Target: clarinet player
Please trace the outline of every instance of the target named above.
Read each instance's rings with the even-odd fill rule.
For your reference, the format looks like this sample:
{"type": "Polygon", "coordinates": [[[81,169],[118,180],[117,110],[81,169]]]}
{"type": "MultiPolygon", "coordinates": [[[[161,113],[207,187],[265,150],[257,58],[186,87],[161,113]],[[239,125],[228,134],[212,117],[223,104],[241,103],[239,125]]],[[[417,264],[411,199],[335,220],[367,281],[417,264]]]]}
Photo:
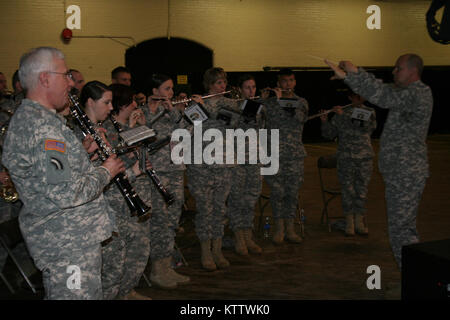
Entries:
{"type": "MultiPolygon", "coordinates": [[[[73,84],[65,62],[64,54],[57,49],[49,47],[40,47],[29,51],[23,55],[20,61],[19,75],[23,86],[27,91],[27,95],[11,120],[4,146],[3,163],[7,168],[24,204],[19,219],[21,230],[35,264],[42,272],[46,299],[102,299],[101,272],[101,242],[112,236],[113,222],[108,215],[108,206],[102,194],[103,189],[113,177],[125,170],[123,162],[113,155],[96,168],[92,165],[83,145],[65,124],[63,118],[56,113],[64,109],[68,101],[68,94],[73,84]]],[[[96,145],[90,139],[86,145],[91,153],[96,145]]]]}

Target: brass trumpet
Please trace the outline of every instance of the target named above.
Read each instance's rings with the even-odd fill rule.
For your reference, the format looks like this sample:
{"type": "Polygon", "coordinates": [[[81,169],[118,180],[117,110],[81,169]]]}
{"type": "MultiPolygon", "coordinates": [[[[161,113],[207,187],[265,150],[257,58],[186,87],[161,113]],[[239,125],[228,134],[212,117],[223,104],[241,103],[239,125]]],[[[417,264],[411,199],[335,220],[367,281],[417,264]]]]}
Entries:
{"type": "Polygon", "coordinates": [[[19,201],[19,195],[15,188],[13,184],[9,185],[3,185],[0,189],[0,198],[1,198],[6,202],[10,202],[12,203],[17,201],[18,199],[19,201]]]}
{"type": "MultiPolygon", "coordinates": [[[[0,198],[1,198],[6,202],[15,202],[19,199],[19,195],[15,187],[10,178],[7,177],[5,182],[6,183],[1,185],[0,190],[0,198]]],[[[3,168],[3,169],[7,170],[4,168],[3,168]]]]}

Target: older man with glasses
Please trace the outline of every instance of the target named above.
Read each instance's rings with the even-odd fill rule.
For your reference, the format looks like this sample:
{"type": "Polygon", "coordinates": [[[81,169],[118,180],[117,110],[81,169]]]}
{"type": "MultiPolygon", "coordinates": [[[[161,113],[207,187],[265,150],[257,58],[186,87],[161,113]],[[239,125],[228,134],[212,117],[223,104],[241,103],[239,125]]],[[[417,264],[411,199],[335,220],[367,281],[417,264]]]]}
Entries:
{"type": "Polygon", "coordinates": [[[66,66],[63,53],[54,48],[42,47],[31,50],[22,56],[20,63],[19,74],[22,86],[27,90],[27,94],[11,120],[4,145],[3,163],[8,170],[24,205],[19,216],[20,227],[30,253],[37,267],[42,271],[46,299],[102,299],[101,272],[101,242],[111,237],[114,226],[110,218],[110,210],[102,195],[103,189],[116,174],[124,171],[123,162],[114,156],[109,157],[100,167],[94,167],[90,162],[86,151],[93,152],[97,147],[90,136],[82,144],[65,124],[64,119],[59,113],[65,108],[68,101],[68,94],[74,84],[66,66]]]}

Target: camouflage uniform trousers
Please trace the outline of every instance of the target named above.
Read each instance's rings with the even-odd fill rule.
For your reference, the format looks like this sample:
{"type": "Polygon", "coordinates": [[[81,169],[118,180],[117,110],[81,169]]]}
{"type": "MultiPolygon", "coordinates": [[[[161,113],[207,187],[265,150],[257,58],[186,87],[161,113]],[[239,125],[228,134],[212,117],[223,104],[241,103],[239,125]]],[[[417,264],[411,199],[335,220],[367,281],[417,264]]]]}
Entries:
{"type": "Polygon", "coordinates": [[[231,230],[236,231],[243,229],[252,229],[254,221],[255,207],[257,201],[261,193],[262,185],[262,179],[260,173],[260,167],[257,165],[252,165],[243,164],[230,168],[232,177],[231,188],[227,204],[227,216],[229,220],[231,230]]]}
{"type": "Polygon", "coordinates": [[[222,238],[224,233],[224,222],[226,211],[226,200],[229,194],[231,186],[231,169],[226,167],[216,168],[195,168],[195,165],[190,165],[187,170],[188,184],[190,192],[196,200],[196,208],[195,225],[196,233],[200,241],[203,242],[208,240],[222,238]]]}
{"type": "Polygon", "coordinates": [[[151,242],[150,259],[153,261],[160,260],[164,258],[171,257],[173,253],[175,243],[176,231],[178,227],[184,201],[184,170],[178,170],[170,172],[157,172],[159,178],[161,183],[176,200],[168,207],[163,197],[152,182],[152,215],[150,221],[150,236],[151,242]]]}
{"type": "Polygon", "coordinates": [[[412,174],[408,176],[404,175],[401,177],[384,176],[385,188],[385,194],[388,222],[388,228],[390,243],[397,263],[401,268],[401,253],[402,247],[419,242],[419,236],[416,227],[416,222],[420,200],[421,200],[426,181],[426,177],[416,176],[412,174]]]}
{"type": "Polygon", "coordinates": [[[341,186],[342,198],[342,206],[344,215],[350,214],[350,213],[363,215],[366,211],[366,207],[368,188],[369,182],[370,182],[373,170],[373,162],[372,158],[364,159],[342,158],[338,157],[337,164],[337,173],[339,182],[341,186]]]}
{"type": "Polygon", "coordinates": [[[298,205],[299,203],[299,190],[303,183],[304,179],[304,157],[294,157],[291,159],[280,159],[279,170],[277,174],[273,175],[266,175],[264,178],[271,190],[270,201],[272,208],[272,217],[275,219],[295,219],[298,205]]]}
{"type": "Polygon", "coordinates": [[[51,300],[99,300],[103,299],[101,277],[102,260],[100,243],[88,247],[60,249],[49,252],[40,252],[38,256],[33,257],[39,265],[43,266],[42,271],[43,283],[46,295],[44,299],[51,300]],[[77,275],[76,269],[79,268],[80,283],[78,288],[76,280],[77,275]]]}
{"type": "Polygon", "coordinates": [[[139,222],[136,216],[131,217],[130,211],[122,196],[115,186],[112,186],[112,195],[107,191],[107,198],[111,207],[116,211],[116,224],[118,231],[118,236],[113,236],[110,242],[106,241],[102,247],[102,257],[103,261],[102,270],[102,277],[103,297],[108,300],[127,295],[131,290],[137,286],[147,264],[150,250],[149,227],[149,220],[143,222],[139,222]]]}

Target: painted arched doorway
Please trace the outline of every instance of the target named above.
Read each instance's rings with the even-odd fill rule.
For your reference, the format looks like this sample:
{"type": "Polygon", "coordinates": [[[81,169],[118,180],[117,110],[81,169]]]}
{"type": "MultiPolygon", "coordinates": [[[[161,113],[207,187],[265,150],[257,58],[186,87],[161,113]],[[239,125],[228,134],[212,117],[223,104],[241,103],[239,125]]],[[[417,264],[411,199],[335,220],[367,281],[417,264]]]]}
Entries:
{"type": "Polygon", "coordinates": [[[127,67],[131,70],[133,82],[133,87],[139,91],[148,94],[148,80],[152,73],[163,73],[171,76],[174,81],[176,92],[180,90],[187,92],[188,94],[204,92],[202,82],[203,73],[209,68],[213,66],[213,51],[210,49],[196,42],[181,38],[172,37],[174,38],[156,38],[141,42],[137,46],[129,48],[126,52],[125,62],[127,67]]]}

